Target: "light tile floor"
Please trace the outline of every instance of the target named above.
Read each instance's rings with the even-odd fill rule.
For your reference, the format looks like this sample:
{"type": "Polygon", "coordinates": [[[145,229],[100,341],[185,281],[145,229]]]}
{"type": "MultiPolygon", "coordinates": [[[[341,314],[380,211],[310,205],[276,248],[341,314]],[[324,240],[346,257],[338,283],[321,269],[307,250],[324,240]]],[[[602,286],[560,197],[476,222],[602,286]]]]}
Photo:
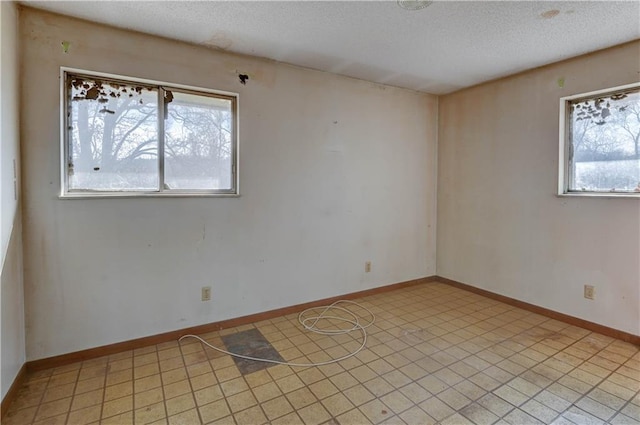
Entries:
{"type": "MultiPolygon", "coordinates": [[[[377,315],[375,325],[369,328],[368,346],[355,357],[327,366],[304,368],[277,365],[242,377],[231,357],[206,349],[194,341],[166,343],[31,374],[11,406],[3,425],[28,424],[263,424],[445,424],[640,424],[640,353],[638,347],[440,283],[432,282],[357,300],[377,315]]],[[[358,347],[358,333],[334,337],[311,335],[300,329],[295,314],[223,331],[222,335],[257,327],[286,360],[319,362],[344,355],[347,351],[358,347]]],[[[221,345],[220,332],[203,335],[211,343],[221,345]]]]}

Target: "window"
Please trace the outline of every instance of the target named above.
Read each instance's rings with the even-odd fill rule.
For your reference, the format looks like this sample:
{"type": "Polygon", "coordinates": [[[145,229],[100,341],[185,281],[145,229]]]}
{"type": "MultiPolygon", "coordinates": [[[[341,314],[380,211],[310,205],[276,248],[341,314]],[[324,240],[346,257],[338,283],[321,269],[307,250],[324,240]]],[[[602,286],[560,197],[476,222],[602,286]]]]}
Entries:
{"type": "Polygon", "coordinates": [[[562,98],[560,107],[561,111],[560,124],[561,132],[560,155],[560,175],[559,194],[640,197],[640,83],[627,86],[562,98]]]}
{"type": "Polygon", "coordinates": [[[230,94],[90,73],[63,70],[64,122],[63,132],[62,197],[165,195],[237,195],[237,95],[230,94]]]}

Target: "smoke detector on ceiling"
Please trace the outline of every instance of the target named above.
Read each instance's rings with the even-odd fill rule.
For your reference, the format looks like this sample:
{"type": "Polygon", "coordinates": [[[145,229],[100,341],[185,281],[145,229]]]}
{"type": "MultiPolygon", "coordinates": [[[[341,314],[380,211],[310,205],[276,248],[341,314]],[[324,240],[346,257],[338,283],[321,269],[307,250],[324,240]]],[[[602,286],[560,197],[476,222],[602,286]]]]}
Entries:
{"type": "Polygon", "coordinates": [[[429,6],[434,2],[432,1],[407,0],[397,0],[397,2],[398,6],[404,9],[414,11],[423,9],[429,6]]]}

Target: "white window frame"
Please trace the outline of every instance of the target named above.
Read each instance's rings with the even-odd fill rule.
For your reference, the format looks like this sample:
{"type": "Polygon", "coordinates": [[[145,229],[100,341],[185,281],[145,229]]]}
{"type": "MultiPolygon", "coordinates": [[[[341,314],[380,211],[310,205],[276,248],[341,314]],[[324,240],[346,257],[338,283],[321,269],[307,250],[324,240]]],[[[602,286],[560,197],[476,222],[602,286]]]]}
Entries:
{"type": "MultiPolygon", "coordinates": [[[[66,67],[60,67],[60,117],[61,129],[60,142],[60,189],[59,198],[64,199],[118,198],[161,197],[239,197],[239,94],[237,93],[147,79],[66,67]],[[232,185],[231,189],[216,190],[176,189],[167,190],[163,189],[164,175],[164,137],[162,127],[159,131],[159,165],[158,169],[160,185],[157,191],[103,191],[81,190],[69,190],[68,179],[68,174],[70,154],[67,110],[68,104],[67,86],[66,82],[67,74],[85,76],[89,78],[100,78],[151,86],[195,94],[219,96],[231,99],[233,121],[231,138],[232,142],[232,161],[231,165],[232,175],[231,181],[232,185]]],[[[163,108],[159,108],[159,120],[163,118],[163,108]]]]}
{"type": "Polygon", "coordinates": [[[572,142],[570,133],[571,127],[569,122],[570,114],[570,103],[575,100],[586,99],[632,89],[640,88],[640,82],[636,82],[631,84],[584,93],[577,94],[560,98],[559,129],[559,163],[558,186],[558,196],[577,197],[623,198],[631,198],[640,199],[640,192],[614,192],[578,191],[569,189],[570,181],[571,163],[570,165],[571,158],[570,151],[572,142]]]}

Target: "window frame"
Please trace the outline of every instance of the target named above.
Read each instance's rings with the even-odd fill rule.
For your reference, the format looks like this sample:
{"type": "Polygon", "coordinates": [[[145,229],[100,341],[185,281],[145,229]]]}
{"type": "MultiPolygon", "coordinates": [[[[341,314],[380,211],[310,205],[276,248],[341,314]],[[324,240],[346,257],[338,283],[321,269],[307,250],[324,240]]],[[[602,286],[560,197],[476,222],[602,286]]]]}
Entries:
{"type": "Polygon", "coordinates": [[[581,197],[604,198],[623,198],[640,199],[640,192],[590,191],[586,191],[570,190],[571,173],[572,167],[571,162],[572,158],[571,151],[572,145],[570,115],[571,110],[570,106],[571,102],[589,99],[605,95],[610,95],[621,92],[640,88],[640,82],[636,82],[630,84],[562,97],[560,98],[559,121],[559,157],[558,188],[557,195],[564,197],[581,197]]]}
{"type": "Polygon", "coordinates": [[[60,186],[59,199],[90,199],[119,198],[161,197],[239,197],[239,94],[237,93],[206,88],[114,74],[67,67],[60,67],[60,186]],[[67,91],[67,79],[69,75],[91,78],[105,79],[126,84],[137,84],[157,89],[158,97],[158,189],[151,191],[140,190],[122,191],[104,191],[83,189],[79,190],[69,190],[69,186],[70,132],[68,128],[68,115],[69,97],[67,91]],[[231,189],[164,189],[164,117],[163,97],[165,90],[173,90],[184,93],[221,98],[231,101],[232,124],[231,129],[231,189]]]}

